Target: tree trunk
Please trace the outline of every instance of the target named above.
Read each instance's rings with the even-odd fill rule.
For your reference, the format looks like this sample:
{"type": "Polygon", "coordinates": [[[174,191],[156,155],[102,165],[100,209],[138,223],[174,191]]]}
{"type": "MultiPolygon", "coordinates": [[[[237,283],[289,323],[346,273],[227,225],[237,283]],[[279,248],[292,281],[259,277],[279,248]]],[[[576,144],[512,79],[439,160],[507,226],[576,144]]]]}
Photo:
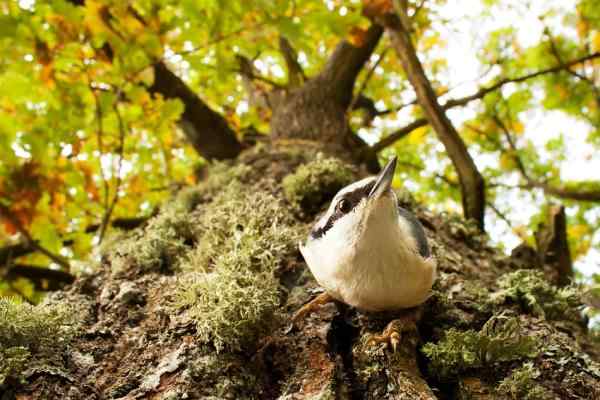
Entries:
{"type": "MultiPolygon", "coordinates": [[[[358,165],[365,161],[365,146],[349,129],[346,112],[351,103],[353,82],[383,32],[376,24],[367,31],[363,48],[341,43],[322,73],[300,86],[279,94],[273,107],[272,142],[244,150],[233,162],[211,166],[206,180],[166,204],[158,214],[136,230],[116,237],[99,252],[101,257],[66,290],[54,293],[42,307],[68,306],[79,322],[73,340],[54,351],[53,344],[30,343],[29,364],[14,367],[0,388],[4,399],[427,399],[600,399],[599,351],[588,335],[575,289],[558,289],[546,280],[537,263],[525,264],[490,247],[479,229],[454,216],[435,215],[401,195],[403,206],[413,211],[422,222],[440,271],[430,299],[413,313],[418,316],[417,329],[405,332],[398,350],[367,343],[370,335],[378,334],[395,315],[364,313],[341,304],[325,306],[293,327],[289,317],[313,297],[318,287],[297,250],[297,243],[306,236],[316,216],[341,187],[365,175],[358,165]]],[[[239,149],[232,133],[219,121],[212,121],[224,131],[221,138],[235,155],[239,149]]],[[[211,155],[220,155],[220,145],[209,145],[211,155]]],[[[187,102],[184,118],[196,119],[187,102]]],[[[171,85],[158,83],[162,93],[170,93],[171,85]]]]}
{"type": "MultiPolygon", "coordinates": [[[[51,368],[39,361],[25,373],[23,383],[9,379],[3,387],[5,399],[209,399],[297,399],[330,398],[353,399],[526,399],[592,399],[600,397],[600,377],[597,363],[598,351],[587,336],[585,324],[570,301],[531,270],[513,272],[520,265],[486,244],[487,240],[475,226],[466,225],[457,217],[434,215],[415,204],[404,202],[423,222],[440,270],[433,294],[421,308],[417,331],[406,332],[396,354],[384,346],[367,345],[367,337],[380,332],[393,315],[364,313],[340,304],[326,306],[292,328],[289,316],[312,297],[317,285],[295,247],[272,254],[277,260],[275,270],[278,298],[276,306],[261,317],[254,330],[228,337],[228,323],[246,318],[235,309],[264,299],[245,296],[256,292],[243,290],[234,296],[240,303],[230,310],[222,329],[206,337],[190,309],[177,306],[178,294],[189,285],[189,256],[208,239],[202,233],[226,214],[227,206],[205,220],[204,213],[215,213],[215,202],[223,202],[222,193],[234,196],[260,191],[273,202],[279,202],[284,215],[272,214],[265,225],[277,224],[277,235],[287,235],[285,225],[305,236],[316,213],[301,210],[299,197],[318,202],[304,209],[313,210],[323,207],[345,179],[357,179],[360,174],[350,165],[351,176],[334,180],[318,168],[331,162],[318,154],[323,147],[317,142],[277,141],[244,151],[231,167],[213,166],[207,181],[164,206],[162,211],[145,226],[109,245],[93,273],[83,275],[65,291],[55,293],[44,307],[65,303],[74,308],[82,321],[75,338],[51,368]]],[[[226,240],[239,240],[238,247],[246,241],[225,235],[219,247],[202,251],[219,253],[230,246],[226,240]]],[[[218,275],[218,264],[195,266],[218,275]]],[[[244,237],[244,225],[233,229],[244,237]]],[[[258,213],[259,204],[249,204],[258,213]]],[[[243,247],[231,254],[243,254],[243,247]]]]}

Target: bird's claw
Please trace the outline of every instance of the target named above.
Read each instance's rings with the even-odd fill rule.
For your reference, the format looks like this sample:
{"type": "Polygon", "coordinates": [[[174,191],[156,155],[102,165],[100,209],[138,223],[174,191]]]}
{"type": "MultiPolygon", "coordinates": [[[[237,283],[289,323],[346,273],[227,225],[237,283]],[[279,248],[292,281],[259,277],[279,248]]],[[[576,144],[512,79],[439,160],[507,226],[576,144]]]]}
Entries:
{"type": "Polygon", "coordinates": [[[331,297],[326,291],[312,300],[308,303],[302,306],[291,318],[292,326],[296,325],[296,323],[312,312],[317,311],[323,305],[334,301],[333,297],[331,297]]]}
{"type": "Polygon", "coordinates": [[[367,345],[375,345],[383,343],[387,346],[388,344],[391,345],[392,350],[395,354],[401,341],[402,336],[402,332],[413,330],[416,330],[416,326],[413,320],[409,318],[400,318],[392,321],[388,324],[381,334],[372,336],[367,340],[367,345]]]}
{"type": "Polygon", "coordinates": [[[390,344],[394,353],[396,352],[401,339],[401,335],[400,332],[394,330],[394,331],[387,333],[385,331],[380,335],[374,335],[369,338],[367,342],[367,346],[372,346],[377,345],[383,343],[386,345],[390,344]]]}

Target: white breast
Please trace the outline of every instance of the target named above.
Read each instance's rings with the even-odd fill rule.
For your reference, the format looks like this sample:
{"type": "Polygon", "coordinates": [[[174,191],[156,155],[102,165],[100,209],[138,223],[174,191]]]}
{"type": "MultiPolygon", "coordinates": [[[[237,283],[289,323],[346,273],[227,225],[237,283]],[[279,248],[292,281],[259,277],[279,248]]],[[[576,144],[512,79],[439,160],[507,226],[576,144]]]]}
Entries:
{"type": "Polygon", "coordinates": [[[436,273],[436,264],[434,258],[423,259],[416,250],[416,244],[411,239],[409,228],[402,219],[397,223],[390,223],[389,215],[381,214],[382,221],[370,221],[367,227],[345,218],[339,221],[327,234],[326,240],[312,241],[301,247],[302,253],[317,281],[335,298],[357,308],[372,311],[390,310],[413,307],[425,301],[429,295],[436,273]],[[357,237],[356,243],[348,244],[348,237],[357,237]],[[353,229],[363,229],[360,233],[348,231],[353,229]]]}

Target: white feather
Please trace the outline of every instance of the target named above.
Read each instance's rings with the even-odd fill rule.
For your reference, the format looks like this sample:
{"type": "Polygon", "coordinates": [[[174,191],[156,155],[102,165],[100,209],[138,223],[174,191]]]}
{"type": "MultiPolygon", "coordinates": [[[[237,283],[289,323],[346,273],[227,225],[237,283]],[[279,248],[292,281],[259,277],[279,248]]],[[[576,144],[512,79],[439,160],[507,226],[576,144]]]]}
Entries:
{"type": "MultiPolygon", "coordinates": [[[[309,238],[304,246],[300,246],[300,250],[317,281],[335,298],[357,308],[372,311],[379,311],[413,307],[422,303],[428,298],[436,273],[436,261],[431,257],[425,259],[418,253],[416,241],[413,237],[408,222],[398,213],[396,196],[391,190],[376,199],[365,199],[351,212],[336,220],[332,227],[321,237],[317,239],[309,238]]],[[[332,212],[337,200],[345,193],[365,184],[371,177],[347,187],[337,195],[325,216],[317,223],[317,227],[323,226],[332,212]]]]}

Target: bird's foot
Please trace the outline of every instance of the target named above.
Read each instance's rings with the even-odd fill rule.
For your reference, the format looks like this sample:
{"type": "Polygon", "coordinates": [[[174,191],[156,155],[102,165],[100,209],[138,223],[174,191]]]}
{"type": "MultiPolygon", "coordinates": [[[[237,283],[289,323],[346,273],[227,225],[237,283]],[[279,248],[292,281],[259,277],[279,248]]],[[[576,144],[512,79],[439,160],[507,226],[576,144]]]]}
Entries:
{"type": "Polygon", "coordinates": [[[386,327],[381,334],[369,337],[367,341],[367,345],[376,345],[380,344],[391,345],[392,351],[395,353],[401,340],[403,332],[407,332],[412,330],[417,331],[415,319],[409,316],[392,320],[386,327]]]}
{"type": "Polygon", "coordinates": [[[304,305],[293,315],[291,319],[292,325],[294,325],[300,320],[307,316],[309,314],[320,309],[323,305],[336,301],[333,297],[326,292],[319,295],[312,300],[308,303],[304,305]]]}

